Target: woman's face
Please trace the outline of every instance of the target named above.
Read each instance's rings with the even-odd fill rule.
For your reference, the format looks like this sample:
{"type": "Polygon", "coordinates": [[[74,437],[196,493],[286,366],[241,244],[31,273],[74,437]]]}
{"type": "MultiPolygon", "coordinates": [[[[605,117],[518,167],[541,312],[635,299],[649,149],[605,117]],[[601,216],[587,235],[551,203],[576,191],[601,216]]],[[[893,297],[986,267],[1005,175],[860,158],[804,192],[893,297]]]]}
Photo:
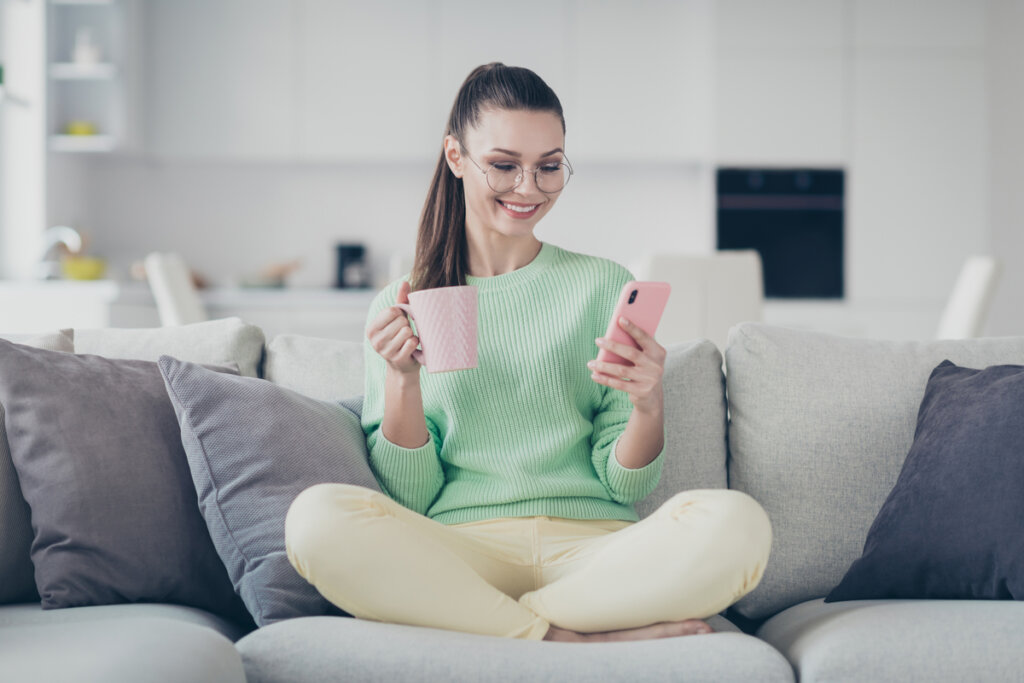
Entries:
{"type": "Polygon", "coordinates": [[[465,138],[465,149],[461,147],[452,135],[445,138],[445,155],[452,172],[463,179],[466,204],[467,231],[495,231],[509,237],[530,235],[539,220],[552,208],[560,193],[544,193],[538,189],[532,169],[563,160],[564,135],[559,117],[555,113],[519,110],[491,110],[482,112],[478,127],[468,129],[465,138]],[[493,163],[516,162],[526,170],[519,186],[505,192],[495,192],[488,184],[484,173],[493,163]]]}

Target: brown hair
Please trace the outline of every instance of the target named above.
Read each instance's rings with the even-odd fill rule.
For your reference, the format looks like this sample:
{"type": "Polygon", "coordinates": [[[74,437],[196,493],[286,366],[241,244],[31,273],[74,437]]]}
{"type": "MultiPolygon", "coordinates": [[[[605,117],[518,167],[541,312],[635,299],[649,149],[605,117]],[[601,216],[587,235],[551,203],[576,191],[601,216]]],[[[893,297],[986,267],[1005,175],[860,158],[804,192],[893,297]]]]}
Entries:
{"type": "MultiPolygon", "coordinates": [[[[451,172],[442,149],[420,218],[415,259],[410,278],[412,289],[416,290],[465,284],[467,265],[465,225],[466,212],[463,181],[451,172]]],[[[534,72],[525,68],[507,66],[499,62],[493,62],[476,68],[468,75],[459,90],[448,118],[445,134],[454,136],[464,148],[464,132],[478,124],[481,112],[488,110],[516,110],[549,111],[558,115],[565,133],[565,121],[560,101],[552,89],[534,72]]]]}

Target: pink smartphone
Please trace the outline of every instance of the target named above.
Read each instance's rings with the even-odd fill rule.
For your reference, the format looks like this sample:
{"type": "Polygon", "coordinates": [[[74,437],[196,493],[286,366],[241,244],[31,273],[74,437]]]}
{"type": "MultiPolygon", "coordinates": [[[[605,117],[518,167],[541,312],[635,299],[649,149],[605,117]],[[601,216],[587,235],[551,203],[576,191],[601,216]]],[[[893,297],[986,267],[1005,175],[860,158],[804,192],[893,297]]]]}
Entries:
{"type": "MultiPolygon", "coordinates": [[[[629,334],[619,326],[617,321],[621,317],[625,317],[653,337],[661,318],[671,290],[670,284],[666,282],[644,281],[632,281],[627,283],[622,290],[605,334],[605,338],[638,348],[637,344],[629,334]]],[[[629,365],[633,365],[630,361],[603,348],[598,351],[597,360],[629,365]]]]}

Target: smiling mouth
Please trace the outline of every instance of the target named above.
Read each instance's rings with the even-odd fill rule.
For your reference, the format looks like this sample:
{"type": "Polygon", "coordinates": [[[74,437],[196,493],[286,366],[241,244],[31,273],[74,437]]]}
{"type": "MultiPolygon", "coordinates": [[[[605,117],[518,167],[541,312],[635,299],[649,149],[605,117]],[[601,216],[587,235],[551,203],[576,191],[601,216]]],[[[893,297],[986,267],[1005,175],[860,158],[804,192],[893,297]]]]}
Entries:
{"type": "Polygon", "coordinates": [[[520,213],[529,213],[539,207],[539,204],[516,204],[499,200],[497,200],[501,205],[510,210],[520,213]]]}

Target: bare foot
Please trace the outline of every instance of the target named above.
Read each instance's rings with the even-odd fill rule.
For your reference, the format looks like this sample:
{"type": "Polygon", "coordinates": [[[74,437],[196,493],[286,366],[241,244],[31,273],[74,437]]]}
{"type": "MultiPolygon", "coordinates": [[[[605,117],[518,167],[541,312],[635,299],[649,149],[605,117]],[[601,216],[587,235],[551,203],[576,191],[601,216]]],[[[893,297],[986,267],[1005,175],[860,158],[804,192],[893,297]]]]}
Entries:
{"type": "Polygon", "coordinates": [[[695,619],[673,622],[663,622],[643,627],[595,633],[581,633],[556,627],[551,625],[543,640],[567,642],[610,642],[639,640],[713,633],[713,629],[704,621],[695,619]]]}

